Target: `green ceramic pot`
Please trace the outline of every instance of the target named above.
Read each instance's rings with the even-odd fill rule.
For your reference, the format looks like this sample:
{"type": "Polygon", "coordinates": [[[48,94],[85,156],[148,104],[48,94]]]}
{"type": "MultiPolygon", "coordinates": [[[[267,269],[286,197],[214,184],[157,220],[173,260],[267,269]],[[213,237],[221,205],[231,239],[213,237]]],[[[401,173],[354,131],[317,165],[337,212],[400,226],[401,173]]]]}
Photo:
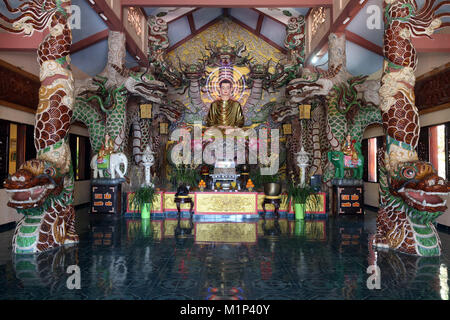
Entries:
{"type": "Polygon", "coordinates": [[[151,208],[151,204],[150,203],[146,203],[142,205],[141,210],[141,218],[144,219],[149,219],[150,217],[151,208]]]}
{"type": "Polygon", "coordinates": [[[296,220],[294,226],[294,234],[297,236],[304,236],[305,234],[305,221],[303,220],[296,220]]]}
{"type": "Polygon", "coordinates": [[[142,230],[142,234],[145,236],[149,236],[151,233],[151,222],[149,218],[142,218],[141,223],[142,230]]]}
{"type": "Polygon", "coordinates": [[[298,220],[303,220],[305,217],[305,204],[299,204],[295,203],[294,205],[295,219],[298,220]]]}

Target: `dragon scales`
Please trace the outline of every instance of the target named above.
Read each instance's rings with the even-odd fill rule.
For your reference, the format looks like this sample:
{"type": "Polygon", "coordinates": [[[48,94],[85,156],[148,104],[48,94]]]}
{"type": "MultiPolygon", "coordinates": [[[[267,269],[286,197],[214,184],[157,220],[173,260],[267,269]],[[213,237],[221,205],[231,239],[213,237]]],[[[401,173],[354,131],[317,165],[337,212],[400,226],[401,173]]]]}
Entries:
{"type": "Polygon", "coordinates": [[[75,216],[73,205],[73,194],[74,182],[68,136],[72,114],[74,87],[69,55],[72,38],[70,26],[68,21],[70,14],[70,0],[36,0],[24,2],[18,8],[12,8],[6,0],[6,9],[17,17],[11,19],[0,14],[1,23],[0,27],[10,32],[31,35],[35,31],[42,31],[49,27],[49,33],[40,44],[37,52],[40,69],[41,86],[39,92],[39,102],[36,114],[34,139],[37,152],[37,159],[30,160],[21,165],[18,171],[5,181],[5,187],[10,197],[8,205],[25,216],[18,224],[13,236],[12,245],[14,253],[31,253],[40,252],[66,244],[79,242],[74,228],[75,216]]]}
{"type": "Polygon", "coordinates": [[[108,38],[108,62],[104,71],[92,79],[77,84],[77,98],[72,121],[80,121],[88,127],[92,151],[97,154],[102,144],[106,133],[110,136],[114,144],[114,152],[123,152],[127,143],[129,129],[132,123],[127,108],[127,103],[131,95],[139,97],[143,100],[158,104],[163,103],[167,89],[164,83],[156,80],[153,74],[149,70],[134,72],[124,68],[125,56],[125,33],[110,31],[108,38]]]}
{"type": "Polygon", "coordinates": [[[430,36],[435,30],[449,24],[441,24],[440,17],[450,16],[450,13],[434,14],[438,9],[450,2],[445,1],[435,6],[433,0],[427,0],[420,10],[414,0],[385,0],[384,7],[385,32],[384,37],[384,61],[382,81],[380,92],[383,126],[386,133],[386,147],[384,158],[380,157],[380,207],[377,218],[377,231],[374,241],[375,246],[397,250],[405,253],[422,256],[439,256],[441,252],[440,240],[432,222],[447,209],[446,202],[441,198],[450,192],[450,184],[439,177],[431,164],[418,159],[416,149],[419,137],[419,116],[415,103],[414,89],[417,60],[416,51],[411,40],[411,36],[430,36]]]}

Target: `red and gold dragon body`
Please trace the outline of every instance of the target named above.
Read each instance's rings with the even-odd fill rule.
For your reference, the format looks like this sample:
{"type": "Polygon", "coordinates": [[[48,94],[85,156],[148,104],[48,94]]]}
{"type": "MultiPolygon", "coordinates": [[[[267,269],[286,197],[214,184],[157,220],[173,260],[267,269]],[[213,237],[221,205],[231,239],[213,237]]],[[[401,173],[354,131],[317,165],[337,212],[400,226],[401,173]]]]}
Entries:
{"type": "Polygon", "coordinates": [[[384,9],[385,32],[384,39],[384,67],[380,92],[383,125],[386,133],[386,149],[384,157],[381,161],[380,178],[380,207],[377,219],[377,231],[374,242],[375,246],[394,249],[405,253],[422,256],[437,256],[441,254],[441,242],[433,224],[435,219],[447,209],[445,198],[450,190],[450,185],[443,179],[439,177],[431,164],[418,159],[416,149],[419,137],[419,116],[415,103],[414,89],[415,79],[414,72],[417,65],[416,51],[411,41],[411,36],[430,36],[435,30],[449,24],[442,24],[439,18],[450,14],[434,14],[438,9],[450,2],[444,1],[436,5],[434,0],[426,0],[422,8],[418,9],[415,0],[385,0],[384,9]]]}
{"type": "Polygon", "coordinates": [[[13,252],[18,253],[31,253],[40,252],[66,244],[79,242],[74,228],[75,216],[73,205],[73,189],[74,185],[70,150],[68,142],[68,135],[72,114],[74,87],[69,56],[72,37],[69,21],[71,0],[36,0],[26,1],[16,8],[12,8],[5,0],[7,10],[17,17],[9,18],[0,14],[0,27],[10,32],[30,35],[35,31],[43,31],[48,27],[49,33],[38,47],[38,61],[40,65],[40,74],[41,86],[39,92],[39,103],[36,114],[34,135],[37,158],[26,162],[11,176],[5,181],[4,186],[10,197],[8,205],[25,216],[18,224],[13,237],[13,252]]]}

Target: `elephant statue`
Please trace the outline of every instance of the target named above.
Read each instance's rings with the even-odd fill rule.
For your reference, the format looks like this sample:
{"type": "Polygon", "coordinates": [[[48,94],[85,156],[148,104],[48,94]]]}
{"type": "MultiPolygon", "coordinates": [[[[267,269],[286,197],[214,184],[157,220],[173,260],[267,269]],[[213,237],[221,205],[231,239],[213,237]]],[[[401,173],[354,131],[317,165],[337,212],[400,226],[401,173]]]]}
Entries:
{"type": "MultiPolygon", "coordinates": [[[[112,179],[116,179],[116,172],[120,178],[124,178],[128,168],[128,161],[126,155],[123,153],[111,153],[109,161],[109,171],[112,179]],[[119,170],[122,163],[124,166],[124,171],[119,170]]],[[[98,168],[97,161],[98,156],[97,154],[92,157],[91,163],[91,167],[94,171],[93,178],[97,179],[99,175],[101,179],[104,177],[103,171],[108,169],[98,168]]]]}
{"type": "Polygon", "coordinates": [[[335,169],[335,178],[340,179],[344,179],[344,174],[346,169],[353,169],[353,178],[359,180],[363,178],[363,172],[364,158],[361,151],[361,143],[355,143],[355,149],[357,152],[358,158],[357,163],[346,163],[344,153],[341,151],[328,151],[328,161],[334,165],[335,169]]]}

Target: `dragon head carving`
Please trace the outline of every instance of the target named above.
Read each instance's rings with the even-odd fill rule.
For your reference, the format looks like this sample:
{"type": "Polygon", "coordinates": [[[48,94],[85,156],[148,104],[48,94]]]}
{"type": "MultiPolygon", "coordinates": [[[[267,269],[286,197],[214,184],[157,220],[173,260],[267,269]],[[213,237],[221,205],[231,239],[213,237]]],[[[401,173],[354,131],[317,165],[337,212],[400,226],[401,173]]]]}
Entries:
{"type": "Polygon", "coordinates": [[[22,164],[18,171],[5,180],[4,186],[10,198],[7,206],[17,209],[26,209],[42,207],[46,203],[49,198],[59,197],[65,188],[64,183],[64,176],[59,169],[54,166],[50,163],[43,160],[32,159],[22,164]]]}
{"type": "Polygon", "coordinates": [[[443,198],[447,196],[450,191],[450,184],[442,178],[438,176],[433,166],[429,163],[421,161],[413,161],[409,162],[404,162],[398,165],[391,173],[389,179],[389,190],[392,195],[400,198],[410,207],[422,212],[443,212],[447,209],[446,202],[443,198]]]}
{"type": "Polygon", "coordinates": [[[165,83],[161,81],[156,80],[153,74],[147,69],[142,68],[136,72],[123,68],[113,65],[113,67],[123,78],[122,82],[124,86],[130,94],[140,96],[145,99],[157,103],[161,103],[164,101],[166,94],[168,90],[165,83]]]}

